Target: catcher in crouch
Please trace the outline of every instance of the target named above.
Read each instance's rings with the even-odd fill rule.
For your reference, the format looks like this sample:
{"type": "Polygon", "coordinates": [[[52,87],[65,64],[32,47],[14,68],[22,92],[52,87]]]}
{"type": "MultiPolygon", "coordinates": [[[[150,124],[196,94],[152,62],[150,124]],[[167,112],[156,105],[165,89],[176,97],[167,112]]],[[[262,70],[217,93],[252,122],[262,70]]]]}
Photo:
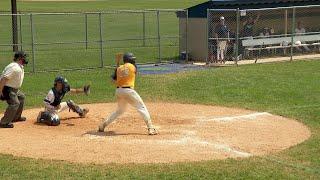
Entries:
{"type": "Polygon", "coordinates": [[[114,121],[119,116],[125,111],[127,104],[130,104],[137,109],[142,116],[147,126],[149,135],[154,135],[158,134],[157,130],[153,126],[151,120],[150,115],[143,101],[139,95],[134,89],[135,81],[137,70],[135,63],[136,57],[131,53],[125,53],[122,58],[122,54],[116,54],[116,61],[117,67],[114,74],[113,73],[112,78],[113,82],[117,85],[116,94],[118,106],[117,110],[113,113],[100,124],[98,131],[100,132],[104,132],[105,127],[114,121]],[[123,65],[119,66],[121,58],[123,59],[123,65]]]}
{"type": "Polygon", "coordinates": [[[58,115],[58,113],[67,109],[68,108],[75,112],[81,117],[85,117],[89,110],[85,108],[86,109],[84,109],[80,107],[71,100],[69,100],[65,102],[61,102],[66,93],[70,92],[73,93],[85,93],[87,96],[90,92],[90,85],[87,85],[82,88],[78,89],[71,89],[66,78],[59,76],[55,78],[54,83],[54,88],[50,89],[47,95],[44,100],[45,108],[45,110],[40,112],[37,118],[37,122],[46,124],[50,126],[58,126],[60,123],[60,119],[58,115]]]}

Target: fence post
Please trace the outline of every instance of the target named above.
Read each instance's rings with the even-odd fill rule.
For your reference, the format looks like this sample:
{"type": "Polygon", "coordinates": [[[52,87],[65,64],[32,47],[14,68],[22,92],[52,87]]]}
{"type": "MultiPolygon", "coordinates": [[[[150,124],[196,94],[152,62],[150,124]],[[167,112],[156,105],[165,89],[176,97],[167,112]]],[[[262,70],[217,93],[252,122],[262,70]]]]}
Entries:
{"type": "Polygon", "coordinates": [[[31,34],[31,38],[32,54],[32,72],[35,73],[35,49],[34,45],[35,47],[34,40],[34,29],[33,18],[33,14],[30,14],[30,22],[31,34]]]}
{"type": "Polygon", "coordinates": [[[206,31],[206,42],[207,40],[206,45],[206,63],[209,63],[209,17],[210,9],[207,9],[207,16],[206,31]]]}
{"type": "MultiPolygon", "coordinates": [[[[20,50],[22,51],[23,49],[22,45],[23,47],[22,43],[23,45],[22,33],[22,21],[21,16],[23,15],[19,15],[19,34],[20,44],[19,42],[20,46],[20,50]]],[[[21,14],[21,12],[18,13],[21,14]]]]}
{"type": "Polygon", "coordinates": [[[291,36],[291,48],[290,57],[290,61],[294,60],[293,59],[293,48],[294,42],[295,28],[295,7],[293,7],[292,10],[292,21],[291,36]]]}
{"type": "Polygon", "coordinates": [[[17,20],[17,5],[16,1],[12,0],[11,1],[11,8],[12,28],[11,26],[12,30],[12,36],[13,52],[14,52],[18,51],[18,31],[17,27],[18,29],[17,20]]]}
{"type": "Polygon", "coordinates": [[[87,13],[85,13],[85,41],[86,49],[88,49],[88,20],[87,13]]]}
{"type": "Polygon", "coordinates": [[[143,27],[143,46],[144,48],[146,44],[145,43],[145,38],[146,34],[145,29],[146,28],[145,25],[146,21],[145,23],[146,20],[145,17],[146,19],[145,15],[145,11],[143,11],[143,22],[142,27],[143,25],[142,29],[143,27]]]}
{"type": "Polygon", "coordinates": [[[160,34],[160,19],[159,15],[160,17],[160,12],[161,11],[157,10],[157,32],[158,46],[158,63],[161,63],[161,41],[160,37],[161,39],[160,34]]]}
{"type": "Polygon", "coordinates": [[[102,29],[103,31],[102,26],[102,15],[100,11],[99,16],[99,25],[100,41],[100,52],[101,68],[105,67],[104,66],[103,57],[103,40],[102,29]]]}
{"type": "Polygon", "coordinates": [[[236,43],[235,52],[236,50],[235,55],[235,63],[238,67],[239,50],[239,33],[240,29],[239,31],[240,27],[239,29],[240,25],[239,26],[240,22],[240,12],[239,8],[237,8],[236,15],[236,43]]]}
{"type": "Polygon", "coordinates": [[[188,50],[188,27],[189,15],[188,8],[186,11],[186,33],[185,31],[186,35],[185,39],[186,37],[186,43],[185,41],[186,45],[185,48],[186,46],[186,61],[190,60],[189,59],[189,57],[188,53],[189,55],[188,50]]]}

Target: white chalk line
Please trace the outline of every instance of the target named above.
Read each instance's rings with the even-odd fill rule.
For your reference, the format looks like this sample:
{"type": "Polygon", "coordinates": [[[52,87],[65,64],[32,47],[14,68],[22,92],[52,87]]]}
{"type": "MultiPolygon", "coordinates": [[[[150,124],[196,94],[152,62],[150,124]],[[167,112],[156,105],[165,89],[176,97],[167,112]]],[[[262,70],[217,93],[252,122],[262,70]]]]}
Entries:
{"type": "Polygon", "coordinates": [[[229,122],[241,120],[257,120],[257,117],[260,116],[269,115],[273,115],[267,112],[258,112],[256,113],[248,114],[244,115],[234,116],[221,117],[211,118],[206,118],[202,117],[198,119],[201,121],[208,121],[225,122],[229,122]]]}
{"type": "MultiPolygon", "coordinates": [[[[247,157],[252,156],[252,154],[245,152],[236,150],[225,144],[221,144],[213,143],[206,141],[200,140],[197,138],[187,137],[183,137],[183,138],[176,140],[143,140],[133,141],[134,144],[138,142],[142,144],[146,144],[146,141],[150,141],[147,143],[151,144],[155,144],[172,145],[184,145],[188,146],[199,145],[206,147],[209,147],[213,149],[229,153],[234,155],[238,157],[247,157]]],[[[129,141],[125,141],[127,144],[128,142],[129,141]]],[[[129,142],[129,143],[133,143],[131,142],[129,142]]]]}
{"type": "Polygon", "coordinates": [[[93,140],[104,141],[108,139],[108,141],[112,143],[129,144],[151,145],[155,144],[158,145],[175,145],[190,146],[190,147],[198,145],[205,147],[209,147],[216,150],[221,151],[235,155],[237,157],[249,157],[253,155],[249,153],[237,150],[236,150],[225,144],[222,144],[214,143],[202,140],[195,136],[196,133],[193,131],[185,131],[185,133],[183,137],[179,139],[173,140],[167,139],[163,140],[153,139],[131,139],[130,141],[126,140],[118,139],[112,139],[104,137],[106,136],[88,135],[90,134],[84,135],[91,140],[93,140]]]}

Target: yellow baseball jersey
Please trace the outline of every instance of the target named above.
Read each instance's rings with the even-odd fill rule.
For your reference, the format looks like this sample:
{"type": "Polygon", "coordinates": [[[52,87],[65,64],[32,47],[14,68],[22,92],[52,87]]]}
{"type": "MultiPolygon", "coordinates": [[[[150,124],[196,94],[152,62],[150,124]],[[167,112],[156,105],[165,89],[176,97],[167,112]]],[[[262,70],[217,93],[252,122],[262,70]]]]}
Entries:
{"type": "Polygon", "coordinates": [[[136,71],[136,67],[130,63],[125,63],[125,64],[118,67],[116,72],[117,76],[116,83],[117,87],[127,87],[134,88],[135,82],[136,71]]]}

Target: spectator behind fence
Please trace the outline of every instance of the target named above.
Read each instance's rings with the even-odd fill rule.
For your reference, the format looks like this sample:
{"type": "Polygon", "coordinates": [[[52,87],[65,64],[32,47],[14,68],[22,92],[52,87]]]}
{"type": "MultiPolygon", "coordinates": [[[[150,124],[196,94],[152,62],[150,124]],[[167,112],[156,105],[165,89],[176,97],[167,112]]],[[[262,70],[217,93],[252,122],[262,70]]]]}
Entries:
{"type": "MultiPolygon", "coordinates": [[[[247,20],[243,22],[243,29],[242,36],[247,39],[253,39],[254,35],[255,37],[254,33],[253,28],[254,30],[254,25],[256,24],[260,17],[260,15],[259,13],[255,19],[254,20],[252,16],[250,16],[246,19],[247,20]]],[[[247,57],[250,57],[251,56],[250,51],[244,51],[244,55],[247,57]]],[[[254,47],[250,47],[248,48],[252,48],[254,47]]]]}
{"type": "Polygon", "coordinates": [[[271,32],[273,32],[272,28],[264,27],[262,31],[260,32],[259,37],[268,37],[272,35],[273,33],[271,32]]]}
{"type": "Polygon", "coordinates": [[[227,41],[229,41],[229,30],[225,23],[225,19],[222,15],[220,18],[220,22],[215,28],[215,36],[217,39],[217,61],[222,60],[220,61],[224,62],[224,58],[225,52],[227,48],[227,41]]]}
{"type": "MultiPolygon", "coordinates": [[[[259,37],[263,38],[267,38],[272,36],[274,32],[274,30],[272,28],[264,27],[262,31],[260,32],[259,37]]],[[[262,52],[268,54],[272,53],[271,52],[271,49],[269,49],[265,51],[262,52]]],[[[261,46],[262,48],[269,47],[267,45],[263,45],[261,46]]]]}
{"type": "Polygon", "coordinates": [[[255,19],[252,19],[254,18],[250,16],[247,20],[243,22],[243,37],[253,37],[254,35],[253,29],[255,24],[256,24],[260,17],[260,15],[259,13],[255,19]]]}
{"type": "MultiPolygon", "coordinates": [[[[297,28],[295,30],[296,35],[304,35],[306,32],[305,28],[303,27],[301,21],[298,21],[297,26],[297,28]]],[[[302,45],[302,46],[308,53],[310,50],[306,45],[302,45]]],[[[298,46],[296,46],[296,48],[298,51],[302,51],[300,47],[298,46]]],[[[306,42],[302,42],[301,40],[301,44],[303,44],[306,42]]],[[[295,44],[297,44],[296,42],[295,44]]]]}

